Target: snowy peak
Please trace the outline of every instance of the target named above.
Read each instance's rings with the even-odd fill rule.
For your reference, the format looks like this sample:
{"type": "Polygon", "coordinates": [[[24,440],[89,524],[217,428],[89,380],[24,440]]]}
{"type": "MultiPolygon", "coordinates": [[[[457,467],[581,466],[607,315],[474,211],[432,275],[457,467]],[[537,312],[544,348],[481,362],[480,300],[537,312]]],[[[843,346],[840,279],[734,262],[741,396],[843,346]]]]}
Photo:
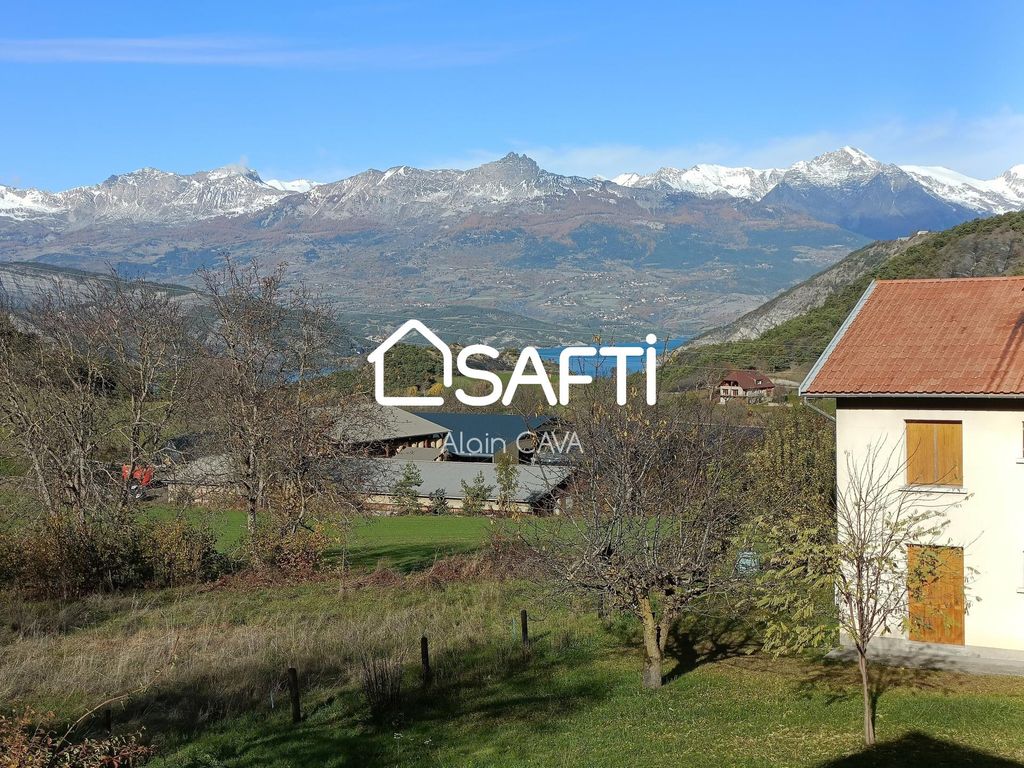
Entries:
{"type": "Polygon", "coordinates": [[[58,212],[60,208],[59,203],[52,194],[38,190],[23,190],[8,186],[0,185],[0,216],[19,220],[51,215],[58,212]]]}
{"type": "Polygon", "coordinates": [[[737,198],[758,200],[774,186],[782,175],[782,171],[775,169],[760,170],[751,168],[736,168],[712,164],[699,164],[687,169],[664,167],[652,174],[644,175],[629,173],[614,177],[613,182],[622,186],[689,193],[705,199],[737,198]]]}
{"type": "Polygon", "coordinates": [[[269,186],[280,191],[292,193],[306,193],[315,187],[319,185],[319,182],[303,179],[288,180],[267,179],[263,182],[269,186]]]}
{"type": "Polygon", "coordinates": [[[264,183],[257,172],[244,166],[232,165],[228,165],[206,172],[200,172],[193,174],[193,178],[204,178],[214,181],[224,181],[238,178],[247,180],[255,184],[264,185],[264,183]]]}
{"type": "Polygon", "coordinates": [[[122,174],[112,175],[98,185],[74,188],[51,196],[55,213],[64,214],[72,225],[85,225],[95,221],[119,221],[127,223],[181,223],[218,217],[250,214],[272,205],[287,193],[265,183],[255,171],[241,166],[232,165],[188,175],[181,175],[152,168],[145,168],[122,174]]]}
{"type": "Polygon", "coordinates": [[[1012,167],[1005,172],[996,180],[1021,202],[1024,202],[1024,164],[1019,164],[1012,167]]]}
{"type": "Polygon", "coordinates": [[[999,214],[1024,208],[1024,165],[1018,165],[1009,169],[1000,176],[989,180],[976,179],[941,166],[917,166],[908,165],[900,167],[937,198],[981,212],[999,214]]]}
{"type": "Polygon", "coordinates": [[[782,177],[790,185],[825,187],[839,187],[851,183],[862,183],[868,181],[881,173],[898,169],[894,166],[887,166],[861,150],[847,146],[837,150],[820,155],[808,161],[796,162],[782,177]]]}
{"type": "Polygon", "coordinates": [[[611,179],[612,183],[625,187],[637,187],[642,186],[643,179],[650,178],[634,172],[630,172],[617,175],[611,179]]]}

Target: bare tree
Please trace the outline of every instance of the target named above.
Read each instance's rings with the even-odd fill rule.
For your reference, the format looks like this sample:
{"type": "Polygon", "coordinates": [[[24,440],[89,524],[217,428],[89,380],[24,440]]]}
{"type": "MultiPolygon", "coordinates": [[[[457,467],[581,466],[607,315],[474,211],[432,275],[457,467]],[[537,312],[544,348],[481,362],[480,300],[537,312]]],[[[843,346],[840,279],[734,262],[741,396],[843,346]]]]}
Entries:
{"type": "Polygon", "coordinates": [[[279,419],[281,394],[289,372],[287,328],[288,308],[285,304],[281,268],[267,275],[262,274],[256,264],[244,267],[230,261],[219,271],[202,270],[200,274],[210,298],[211,315],[206,337],[209,378],[206,403],[209,408],[209,422],[225,440],[225,451],[235,480],[245,499],[248,533],[255,534],[260,510],[266,506],[270,469],[269,455],[273,447],[273,423],[279,419]]]}
{"type": "Polygon", "coordinates": [[[359,464],[345,460],[348,456],[342,435],[371,412],[357,396],[331,391],[322,386],[323,377],[339,365],[339,330],[333,315],[302,287],[290,288],[284,284],[282,266],[266,273],[258,264],[240,265],[229,260],[221,270],[201,272],[213,309],[205,336],[210,375],[207,396],[209,423],[223,442],[232,483],[238,487],[244,499],[249,534],[256,535],[262,515],[273,521],[281,534],[293,534],[329,514],[339,516],[356,508],[361,485],[359,464]]]}
{"type": "Polygon", "coordinates": [[[734,578],[735,551],[732,540],[747,513],[736,501],[737,442],[715,422],[707,405],[696,403],[643,406],[643,393],[632,392],[626,405],[618,406],[611,391],[597,383],[574,401],[565,417],[565,430],[575,430],[583,449],[573,456],[565,511],[553,520],[528,525],[523,538],[544,566],[569,588],[609,598],[614,607],[638,617],[643,629],[643,685],[651,689],[662,685],[662,664],[670,630],[681,614],[700,599],[728,589],[734,578]]]}
{"type": "Polygon", "coordinates": [[[125,488],[112,477],[121,463],[129,467],[129,478],[136,467],[150,460],[166,439],[171,420],[181,413],[195,373],[194,340],[180,306],[155,286],[111,276],[72,293],[57,284],[19,314],[23,330],[9,322],[0,339],[0,416],[9,426],[11,438],[30,466],[36,494],[51,516],[69,515],[84,524],[89,509],[110,501],[113,490],[120,488],[113,502],[128,505],[125,488]]]}
{"type": "Polygon", "coordinates": [[[134,526],[124,524],[136,501],[121,476],[130,480],[135,468],[150,459],[166,439],[172,418],[179,412],[190,368],[188,333],[183,316],[173,302],[155,288],[113,276],[72,291],[58,283],[29,306],[7,312],[0,333],[0,434],[28,467],[23,490],[38,503],[24,513],[43,512],[36,520],[52,560],[51,588],[61,593],[98,586],[97,577],[110,587],[130,577],[134,526]],[[114,553],[125,554],[126,572],[117,574],[114,553]]]}
{"type": "Polygon", "coordinates": [[[896,459],[900,446],[888,451],[883,444],[872,444],[859,459],[847,453],[845,479],[838,487],[834,522],[823,521],[820,510],[792,509],[787,521],[777,521],[773,532],[777,550],[768,557],[761,605],[774,615],[767,628],[766,646],[778,652],[820,643],[829,634],[829,625],[815,605],[818,596],[830,588],[835,591],[839,629],[856,651],[862,687],[864,740],[867,745],[875,743],[874,707],[867,650],[875,636],[909,628],[909,600],[935,579],[940,566],[934,549],[924,548],[921,556],[910,562],[908,547],[935,544],[948,526],[947,510],[953,506],[933,492],[904,487],[905,463],[896,459]]]}
{"type": "Polygon", "coordinates": [[[140,281],[125,281],[112,274],[110,279],[91,288],[84,298],[96,308],[97,340],[106,358],[121,401],[120,416],[113,424],[124,468],[120,502],[124,507],[130,503],[130,486],[136,469],[152,464],[171,434],[191,416],[202,372],[199,362],[198,327],[190,310],[158,286],[140,281]]]}
{"type": "Polygon", "coordinates": [[[85,524],[89,508],[95,506],[107,485],[99,478],[106,475],[97,458],[110,430],[104,419],[102,403],[108,383],[108,367],[96,342],[94,317],[87,307],[55,286],[53,293],[43,296],[23,314],[22,324],[31,331],[24,333],[11,324],[0,337],[0,411],[16,450],[28,461],[35,492],[52,520],[68,516],[79,524],[85,524]]]}

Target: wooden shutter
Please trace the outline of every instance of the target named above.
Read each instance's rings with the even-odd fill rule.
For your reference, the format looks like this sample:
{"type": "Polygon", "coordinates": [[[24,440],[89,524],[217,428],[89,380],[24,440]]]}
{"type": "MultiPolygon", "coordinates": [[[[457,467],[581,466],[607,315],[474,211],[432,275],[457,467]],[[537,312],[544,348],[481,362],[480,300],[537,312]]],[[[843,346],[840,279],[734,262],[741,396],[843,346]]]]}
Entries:
{"type": "Polygon", "coordinates": [[[935,424],[936,436],[936,451],[937,471],[935,483],[943,485],[962,486],[963,482],[962,452],[962,422],[941,422],[935,424]]]}
{"type": "Polygon", "coordinates": [[[907,462],[907,484],[912,485],[919,485],[930,484],[934,483],[936,460],[934,424],[929,422],[907,422],[906,427],[907,462]]]}
{"type": "Polygon", "coordinates": [[[909,640],[964,645],[965,590],[963,549],[957,547],[911,546],[907,550],[907,569],[909,613],[909,640]]]}
{"type": "Polygon", "coordinates": [[[963,476],[962,422],[941,422],[907,421],[906,426],[907,466],[907,484],[912,485],[934,485],[963,486],[963,476]]]}

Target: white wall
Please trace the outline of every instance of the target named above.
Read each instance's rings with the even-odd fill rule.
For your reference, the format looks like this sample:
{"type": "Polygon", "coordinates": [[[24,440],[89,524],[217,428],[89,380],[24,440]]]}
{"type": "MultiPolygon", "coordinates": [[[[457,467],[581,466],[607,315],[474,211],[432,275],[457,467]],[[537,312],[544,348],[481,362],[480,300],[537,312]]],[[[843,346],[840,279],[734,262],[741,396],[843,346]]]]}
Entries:
{"type": "Polygon", "coordinates": [[[981,402],[960,401],[948,408],[937,408],[922,399],[906,408],[907,399],[893,407],[878,399],[868,408],[851,408],[841,401],[837,410],[837,447],[838,481],[842,489],[847,475],[846,456],[863,457],[867,447],[885,439],[887,448],[899,444],[895,459],[905,461],[905,419],[963,421],[963,489],[969,497],[943,494],[951,502],[964,502],[948,512],[950,543],[964,547],[968,608],[965,624],[965,644],[1024,650],[1024,548],[1024,458],[1022,454],[1022,426],[1024,410],[985,409],[981,402]]]}

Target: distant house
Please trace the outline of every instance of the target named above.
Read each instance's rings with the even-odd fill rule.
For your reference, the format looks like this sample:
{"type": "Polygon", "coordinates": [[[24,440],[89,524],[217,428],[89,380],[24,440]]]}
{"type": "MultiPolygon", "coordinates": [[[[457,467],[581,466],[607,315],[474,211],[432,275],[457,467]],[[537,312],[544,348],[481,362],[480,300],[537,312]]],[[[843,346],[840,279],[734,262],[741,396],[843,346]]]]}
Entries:
{"type": "Polygon", "coordinates": [[[774,395],[775,384],[768,376],[755,370],[733,370],[726,373],[717,386],[716,391],[720,403],[724,403],[734,399],[742,399],[748,402],[759,402],[769,400],[774,395]]]}
{"type": "MultiPolygon", "coordinates": [[[[499,485],[496,468],[493,464],[455,461],[404,461],[398,458],[369,460],[375,463],[365,474],[370,478],[371,489],[366,501],[368,507],[379,512],[393,512],[396,508],[394,489],[403,472],[405,465],[412,464],[418,469],[422,480],[415,491],[422,511],[430,510],[431,498],[438,490],[442,491],[451,510],[457,513],[462,509],[465,498],[463,484],[472,485],[479,473],[483,475],[484,483],[491,489],[484,506],[486,514],[498,512],[499,485]]],[[[549,514],[557,511],[564,497],[570,471],[566,467],[521,465],[516,468],[516,487],[510,500],[516,511],[526,514],[549,514]]]]}
{"type": "Polygon", "coordinates": [[[439,425],[446,430],[442,445],[445,461],[492,462],[502,453],[512,454],[516,463],[530,462],[537,440],[538,433],[553,422],[548,416],[527,418],[517,415],[480,412],[437,412],[421,411],[412,414],[439,425]]]}
{"type": "Polygon", "coordinates": [[[837,486],[841,492],[856,482],[849,469],[869,463],[872,450],[881,445],[896,464],[887,482],[895,493],[927,494],[928,503],[948,508],[949,527],[943,536],[959,546],[937,546],[931,541],[910,547],[906,558],[919,557],[924,551],[941,564],[935,580],[910,598],[909,617],[924,618],[886,640],[929,652],[914,642],[924,642],[1024,650],[1024,329],[1024,277],[934,280],[898,280],[873,282],[799,388],[801,396],[836,399],[837,486]],[[970,611],[966,611],[965,574],[971,574],[970,611]]]}

